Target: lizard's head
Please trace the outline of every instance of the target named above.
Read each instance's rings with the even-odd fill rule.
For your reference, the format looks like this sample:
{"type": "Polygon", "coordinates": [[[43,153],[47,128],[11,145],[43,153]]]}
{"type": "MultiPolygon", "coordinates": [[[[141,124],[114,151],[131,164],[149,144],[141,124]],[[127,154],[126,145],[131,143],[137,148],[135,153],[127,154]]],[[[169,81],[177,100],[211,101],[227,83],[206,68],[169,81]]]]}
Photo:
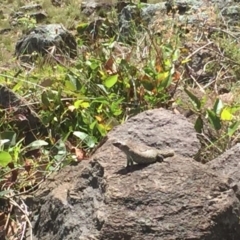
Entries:
{"type": "Polygon", "coordinates": [[[127,143],[123,141],[118,140],[114,142],[113,141],[113,145],[116,147],[117,147],[122,150],[128,149],[128,147],[127,143]]]}

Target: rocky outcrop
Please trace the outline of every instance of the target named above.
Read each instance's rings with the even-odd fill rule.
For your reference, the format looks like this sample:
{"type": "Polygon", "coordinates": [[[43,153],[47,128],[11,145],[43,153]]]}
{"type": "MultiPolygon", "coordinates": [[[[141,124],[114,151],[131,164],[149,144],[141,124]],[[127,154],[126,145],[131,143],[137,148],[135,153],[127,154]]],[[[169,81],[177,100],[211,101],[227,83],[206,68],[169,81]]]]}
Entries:
{"type": "Polygon", "coordinates": [[[229,149],[221,155],[208,163],[207,164],[211,169],[222,174],[224,174],[230,177],[231,181],[232,187],[234,187],[236,192],[239,199],[240,201],[240,164],[239,160],[240,156],[240,143],[238,143],[230,149],[229,149]]]}
{"type": "Polygon", "coordinates": [[[15,56],[20,57],[21,55],[21,60],[26,61],[34,57],[33,53],[35,52],[39,54],[44,56],[47,54],[55,56],[59,54],[62,56],[66,55],[68,57],[74,58],[77,54],[77,44],[75,39],[71,33],[66,30],[62,24],[47,24],[49,25],[44,25],[36,27],[28,32],[17,42],[15,50],[15,56]]]}
{"type": "Polygon", "coordinates": [[[35,239],[45,240],[50,239],[97,239],[101,240],[120,239],[144,240],[157,239],[188,239],[223,240],[240,239],[239,213],[240,209],[240,204],[233,187],[232,183],[226,175],[214,171],[208,166],[203,165],[193,160],[200,146],[193,127],[182,115],[176,115],[167,110],[156,109],[144,112],[130,119],[124,124],[118,127],[109,133],[107,141],[95,152],[90,161],[83,161],[77,166],[68,166],[45,183],[41,187],[36,195],[34,209],[37,210],[34,225],[35,239]],[[116,139],[130,139],[159,149],[166,148],[173,148],[176,153],[174,157],[167,158],[164,162],[147,165],[136,165],[126,170],[126,156],[117,148],[111,144],[116,139]]]}

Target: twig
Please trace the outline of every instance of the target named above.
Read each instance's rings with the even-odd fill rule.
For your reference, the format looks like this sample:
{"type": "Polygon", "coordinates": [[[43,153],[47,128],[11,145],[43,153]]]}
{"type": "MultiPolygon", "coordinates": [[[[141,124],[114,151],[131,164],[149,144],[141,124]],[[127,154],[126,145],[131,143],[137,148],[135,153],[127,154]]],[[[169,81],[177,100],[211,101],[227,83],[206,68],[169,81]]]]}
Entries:
{"type": "Polygon", "coordinates": [[[189,59],[198,52],[203,49],[209,45],[213,44],[213,42],[208,42],[208,43],[194,51],[194,52],[187,56],[186,60],[189,59]]]}
{"type": "Polygon", "coordinates": [[[25,221],[23,224],[23,229],[20,240],[23,240],[24,236],[25,238],[26,227],[27,225],[25,221]]]}
{"type": "MultiPolygon", "coordinates": [[[[19,209],[25,216],[25,217],[30,229],[30,240],[34,239],[33,238],[32,231],[32,225],[28,217],[28,213],[23,209],[22,210],[21,205],[20,207],[16,201],[15,201],[10,197],[9,199],[11,204],[19,209]]],[[[25,205],[22,199],[20,199],[24,205],[25,205]]],[[[25,233],[24,234],[25,236],[25,233]]]]}

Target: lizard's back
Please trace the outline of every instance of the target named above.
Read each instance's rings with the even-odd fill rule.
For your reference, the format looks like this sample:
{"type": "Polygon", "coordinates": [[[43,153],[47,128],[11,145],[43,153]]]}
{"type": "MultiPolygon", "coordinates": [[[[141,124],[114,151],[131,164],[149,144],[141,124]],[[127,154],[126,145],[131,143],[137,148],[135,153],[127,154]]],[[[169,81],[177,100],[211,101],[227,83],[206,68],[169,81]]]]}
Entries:
{"type": "Polygon", "coordinates": [[[138,145],[136,149],[136,146],[134,149],[129,143],[129,152],[133,161],[137,163],[152,163],[157,161],[158,151],[157,149],[146,146],[138,145]]]}

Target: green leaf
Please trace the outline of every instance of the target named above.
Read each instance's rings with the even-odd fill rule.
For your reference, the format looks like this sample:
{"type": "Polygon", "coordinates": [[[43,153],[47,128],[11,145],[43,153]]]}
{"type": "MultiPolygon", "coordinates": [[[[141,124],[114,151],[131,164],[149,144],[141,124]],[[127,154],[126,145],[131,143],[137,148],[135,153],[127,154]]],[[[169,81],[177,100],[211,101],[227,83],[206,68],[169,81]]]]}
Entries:
{"type": "Polygon", "coordinates": [[[198,98],[197,96],[196,96],[185,88],[184,90],[187,94],[191,100],[195,108],[196,106],[197,110],[200,110],[201,108],[201,102],[198,98]]]}
{"type": "Polygon", "coordinates": [[[177,61],[179,58],[180,54],[180,50],[178,47],[174,52],[172,58],[173,61],[177,61]]]}
{"type": "Polygon", "coordinates": [[[203,121],[201,117],[202,116],[199,116],[196,121],[194,126],[195,130],[199,133],[201,133],[203,128],[203,121]]]}
{"type": "Polygon", "coordinates": [[[90,125],[89,127],[92,131],[97,123],[97,121],[93,121],[90,125]]]}
{"type": "Polygon", "coordinates": [[[81,23],[77,25],[76,29],[78,33],[79,34],[83,34],[85,30],[86,30],[89,25],[89,23],[81,23]]]}
{"type": "Polygon", "coordinates": [[[216,114],[220,114],[221,111],[224,106],[223,102],[219,99],[217,99],[214,104],[213,109],[213,110],[216,114]]]}
{"type": "Polygon", "coordinates": [[[115,85],[118,79],[118,74],[117,74],[110,76],[105,79],[104,81],[104,85],[108,88],[110,88],[115,85]]]}
{"type": "Polygon", "coordinates": [[[11,156],[8,152],[4,151],[0,151],[0,166],[5,167],[12,161],[12,157],[11,156]]]}
{"type": "Polygon", "coordinates": [[[74,131],[73,134],[74,135],[79,138],[83,141],[88,137],[88,134],[87,134],[83,132],[78,131],[74,131]]]}
{"type": "Polygon", "coordinates": [[[225,107],[221,112],[221,116],[220,114],[221,120],[226,121],[231,121],[233,118],[233,116],[231,112],[231,108],[227,107],[225,107]]]}
{"type": "MultiPolygon", "coordinates": [[[[5,141],[4,145],[10,147],[8,146],[12,146],[16,145],[16,133],[13,131],[4,131],[6,132],[1,132],[0,135],[0,139],[5,140],[10,140],[7,142],[5,141]]],[[[0,145],[1,147],[1,143],[0,145]]]]}
{"type": "Polygon", "coordinates": [[[77,90],[80,91],[81,89],[81,85],[77,76],[72,74],[66,74],[66,78],[71,82],[71,85],[69,83],[68,86],[71,90],[71,86],[73,87],[73,85],[75,89],[73,90],[77,90]]]}
{"type": "Polygon", "coordinates": [[[87,134],[83,132],[77,131],[73,132],[74,135],[82,140],[89,148],[92,148],[96,145],[94,144],[98,141],[93,137],[92,137],[87,134]]]}
{"type": "Polygon", "coordinates": [[[106,136],[107,132],[106,126],[102,124],[97,124],[97,128],[100,133],[101,133],[101,136],[106,136]]]}
{"type": "Polygon", "coordinates": [[[7,143],[11,140],[7,139],[2,139],[4,140],[0,140],[0,147],[6,143],[7,143]]]}
{"type": "Polygon", "coordinates": [[[170,74],[168,74],[166,78],[162,81],[160,82],[159,87],[166,88],[171,85],[172,81],[172,75],[170,74]]]}
{"type": "Polygon", "coordinates": [[[50,102],[48,98],[48,95],[46,91],[44,91],[41,96],[41,100],[44,106],[49,107],[50,106],[50,102]]]}
{"type": "Polygon", "coordinates": [[[172,65],[172,62],[168,59],[167,58],[164,62],[165,69],[170,69],[172,65]]]}
{"type": "Polygon", "coordinates": [[[220,118],[216,115],[216,113],[210,110],[207,110],[208,118],[209,121],[214,128],[216,130],[220,130],[221,128],[221,122],[220,118]]]}
{"type": "Polygon", "coordinates": [[[90,135],[87,139],[87,141],[85,141],[86,145],[90,148],[93,148],[95,145],[97,141],[94,137],[90,137],[90,135]]]}
{"type": "Polygon", "coordinates": [[[93,70],[97,70],[95,69],[99,68],[100,63],[96,60],[93,59],[91,60],[86,61],[86,65],[90,67],[92,71],[93,70]]]}
{"type": "Polygon", "coordinates": [[[78,100],[74,102],[74,107],[77,109],[81,107],[81,108],[85,109],[89,107],[90,106],[89,102],[86,102],[82,100],[78,100]]]}
{"type": "Polygon", "coordinates": [[[41,140],[37,140],[33,142],[26,146],[26,149],[32,149],[30,150],[38,149],[44,146],[46,146],[49,144],[45,141],[41,140]]]}
{"type": "Polygon", "coordinates": [[[237,131],[240,124],[240,121],[239,121],[232,123],[228,128],[228,133],[227,131],[228,136],[232,137],[231,136],[236,132],[236,129],[237,131]]]}

